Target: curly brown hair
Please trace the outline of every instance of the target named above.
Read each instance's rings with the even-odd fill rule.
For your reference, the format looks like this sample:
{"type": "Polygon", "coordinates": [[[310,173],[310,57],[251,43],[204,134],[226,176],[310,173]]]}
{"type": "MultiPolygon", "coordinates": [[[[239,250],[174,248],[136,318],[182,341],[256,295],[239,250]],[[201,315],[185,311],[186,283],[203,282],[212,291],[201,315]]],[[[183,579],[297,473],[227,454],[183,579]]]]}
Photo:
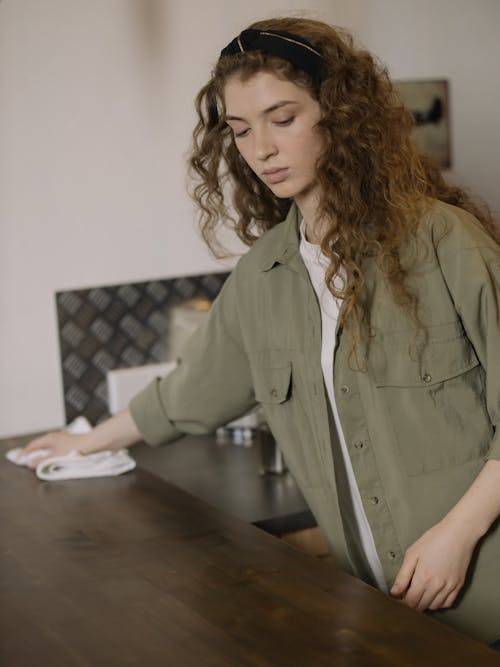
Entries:
{"type": "Polygon", "coordinates": [[[196,108],[199,119],[193,134],[193,145],[189,163],[195,184],[190,193],[200,208],[200,226],[203,238],[216,257],[225,256],[224,249],[216,237],[220,224],[230,224],[240,239],[249,246],[261,235],[286,217],[292,200],[278,198],[254,173],[240,156],[231,131],[225,121],[224,87],[230,77],[237,76],[244,81],[259,71],[267,71],[305,88],[320,105],[322,116],[317,128],[323,136],[324,151],[317,165],[317,177],[321,194],[319,210],[325,226],[320,249],[331,260],[324,279],[333,296],[344,300],[340,323],[351,332],[351,354],[358,369],[365,366],[355,356],[366,319],[362,299],[365,278],[362,266],[362,258],[368,251],[376,255],[378,264],[385,274],[396,302],[407,312],[418,330],[418,300],[405,283],[408,267],[402,264],[400,250],[405,242],[416,237],[416,230],[429,201],[437,199],[456,205],[474,214],[490,235],[500,243],[500,234],[486,205],[475,201],[465,189],[446,184],[437,166],[421,155],[410,137],[413,120],[391,83],[387,70],[369,52],[354,47],[351,35],[345,30],[314,20],[302,18],[276,18],[253,23],[249,29],[285,31],[304,38],[323,55],[327,65],[327,76],[319,83],[284,60],[259,51],[240,53],[219,59],[208,82],[197,95],[196,108]],[[334,286],[333,278],[342,265],[347,279],[343,289],[334,286]],[[234,213],[230,213],[226,201],[229,192],[234,213]]]}

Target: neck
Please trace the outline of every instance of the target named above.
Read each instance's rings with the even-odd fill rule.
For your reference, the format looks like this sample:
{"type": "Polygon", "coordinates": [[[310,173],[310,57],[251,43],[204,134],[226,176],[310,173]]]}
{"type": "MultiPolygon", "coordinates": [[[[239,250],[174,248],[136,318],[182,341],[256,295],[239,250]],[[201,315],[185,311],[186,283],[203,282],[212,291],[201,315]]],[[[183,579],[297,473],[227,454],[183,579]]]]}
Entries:
{"type": "Polygon", "coordinates": [[[295,197],[295,202],[304,220],[305,226],[305,233],[307,241],[314,244],[320,244],[323,237],[328,227],[319,211],[319,194],[316,190],[295,197]]]}

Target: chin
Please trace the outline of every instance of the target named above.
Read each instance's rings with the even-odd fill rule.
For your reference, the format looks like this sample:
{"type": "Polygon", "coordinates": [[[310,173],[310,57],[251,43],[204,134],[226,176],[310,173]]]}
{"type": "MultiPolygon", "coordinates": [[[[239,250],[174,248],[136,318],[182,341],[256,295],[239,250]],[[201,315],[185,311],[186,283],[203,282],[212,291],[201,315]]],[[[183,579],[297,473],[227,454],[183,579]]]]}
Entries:
{"type": "Polygon", "coordinates": [[[286,181],[281,183],[276,184],[269,188],[276,197],[284,199],[294,198],[301,191],[296,188],[291,185],[292,184],[287,184],[286,181]]]}

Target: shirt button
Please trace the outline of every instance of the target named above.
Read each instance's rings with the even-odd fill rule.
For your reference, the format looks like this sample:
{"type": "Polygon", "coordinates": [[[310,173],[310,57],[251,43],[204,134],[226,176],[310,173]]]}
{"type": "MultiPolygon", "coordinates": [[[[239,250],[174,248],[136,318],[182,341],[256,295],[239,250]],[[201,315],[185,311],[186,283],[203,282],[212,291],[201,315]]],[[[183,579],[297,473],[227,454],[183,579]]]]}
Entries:
{"type": "Polygon", "coordinates": [[[358,441],[354,443],[354,447],[357,449],[362,449],[364,446],[364,442],[360,441],[358,441]]]}
{"type": "Polygon", "coordinates": [[[372,497],[371,496],[370,501],[373,505],[377,505],[379,502],[379,498],[377,497],[372,497]]]}
{"type": "Polygon", "coordinates": [[[344,394],[348,394],[350,390],[350,387],[346,385],[343,385],[341,388],[341,392],[344,394]]]}
{"type": "Polygon", "coordinates": [[[278,393],[277,389],[274,386],[270,391],[271,396],[273,397],[277,397],[278,393]]]}
{"type": "Polygon", "coordinates": [[[428,374],[425,374],[422,378],[422,380],[426,383],[427,383],[431,382],[432,378],[432,376],[428,374]]]}
{"type": "Polygon", "coordinates": [[[396,553],[392,551],[390,551],[387,553],[387,557],[391,560],[394,560],[396,557],[396,553]]]}

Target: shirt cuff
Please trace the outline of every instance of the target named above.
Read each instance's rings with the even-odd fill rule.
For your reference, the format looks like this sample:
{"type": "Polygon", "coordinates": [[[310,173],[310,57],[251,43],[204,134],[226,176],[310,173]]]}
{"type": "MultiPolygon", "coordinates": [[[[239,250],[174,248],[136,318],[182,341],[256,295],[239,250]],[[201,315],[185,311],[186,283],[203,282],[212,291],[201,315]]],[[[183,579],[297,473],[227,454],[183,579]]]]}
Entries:
{"type": "Polygon", "coordinates": [[[131,415],[135,423],[145,442],[150,445],[155,446],[171,442],[185,435],[182,431],[179,431],[169,419],[165,413],[160,399],[158,386],[161,378],[156,378],[139,393],[132,398],[128,406],[131,415]]]}
{"type": "Polygon", "coordinates": [[[500,426],[498,423],[495,427],[495,434],[492,440],[487,457],[489,459],[500,460],[500,426]]]}

